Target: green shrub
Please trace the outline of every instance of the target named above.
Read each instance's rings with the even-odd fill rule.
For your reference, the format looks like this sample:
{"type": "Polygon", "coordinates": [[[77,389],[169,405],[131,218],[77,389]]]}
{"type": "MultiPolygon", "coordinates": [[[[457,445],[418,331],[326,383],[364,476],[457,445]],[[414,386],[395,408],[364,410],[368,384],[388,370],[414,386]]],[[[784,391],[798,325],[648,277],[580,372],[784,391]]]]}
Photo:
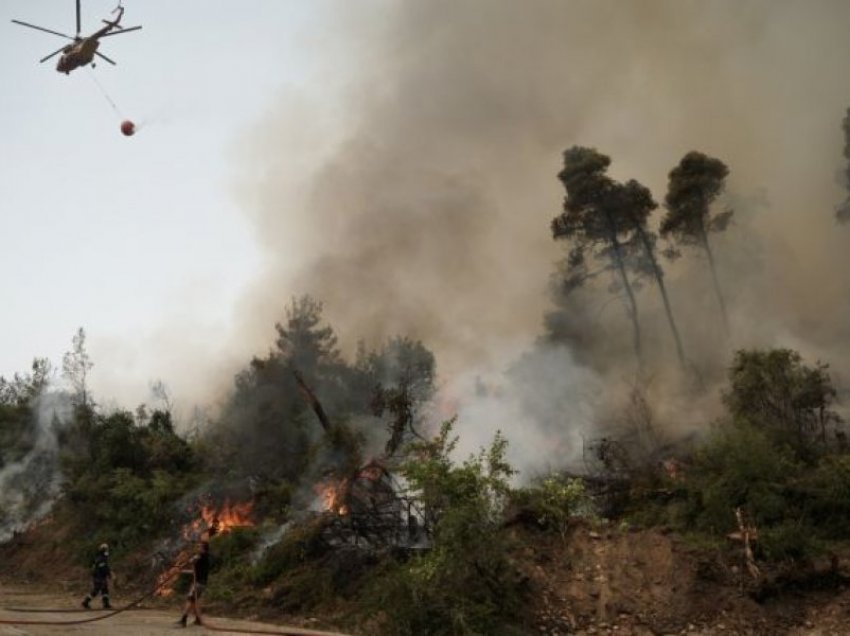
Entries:
{"type": "Polygon", "coordinates": [[[821,536],[827,539],[841,540],[850,538],[850,455],[824,457],[814,470],[805,475],[798,484],[801,499],[811,523],[816,526],[821,536]]]}
{"type": "Polygon", "coordinates": [[[685,487],[689,505],[686,514],[689,524],[701,530],[716,533],[727,533],[737,528],[735,509],[741,506],[759,527],[777,523],[793,513],[788,484],[800,468],[787,448],[774,445],[764,432],[745,425],[729,424],[721,427],[696,455],[687,475],[685,487]]]}
{"type": "Polygon", "coordinates": [[[449,438],[453,421],[444,424],[441,433],[433,440],[412,445],[412,459],[404,465],[402,471],[413,491],[419,495],[426,517],[432,528],[432,545],[428,551],[388,570],[385,579],[374,584],[371,591],[373,602],[384,609],[386,618],[385,633],[403,635],[431,634],[440,635],[507,634],[520,619],[522,604],[520,578],[508,557],[509,548],[507,536],[502,529],[502,511],[509,491],[507,479],[514,472],[504,459],[506,441],[498,433],[490,448],[458,465],[449,458],[458,440],[449,438]]]}
{"type": "Polygon", "coordinates": [[[738,350],[729,372],[730,388],[724,394],[724,401],[733,417],[765,432],[775,444],[789,446],[798,458],[810,462],[819,454],[827,451],[834,428],[841,420],[831,408],[837,394],[829,377],[827,365],[818,363],[813,367],[803,364],[800,354],[787,348],[764,350],[738,350]]]}
{"type": "Polygon", "coordinates": [[[802,559],[820,552],[820,545],[814,536],[814,528],[802,518],[796,519],[785,519],[773,526],[767,526],[759,530],[759,539],[756,545],[756,555],[770,561],[776,561],[802,559]]]}
{"type": "Polygon", "coordinates": [[[210,542],[210,548],[215,557],[215,562],[221,566],[226,566],[230,564],[245,560],[256,544],[259,532],[253,527],[235,527],[226,533],[213,536],[210,542]]]}
{"type": "Polygon", "coordinates": [[[321,537],[322,526],[318,523],[293,526],[282,538],[279,542],[266,550],[261,561],[251,571],[251,579],[254,584],[261,585],[266,585],[277,579],[283,573],[311,560],[320,557],[327,551],[327,547],[321,537]]]}
{"type": "Polygon", "coordinates": [[[523,509],[523,515],[530,515],[540,527],[555,531],[565,536],[570,523],[574,518],[596,518],[592,500],[586,491],[583,480],[552,475],[541,480],[536,484],[513,493],[512,498],[513,502],[523,509]]]}

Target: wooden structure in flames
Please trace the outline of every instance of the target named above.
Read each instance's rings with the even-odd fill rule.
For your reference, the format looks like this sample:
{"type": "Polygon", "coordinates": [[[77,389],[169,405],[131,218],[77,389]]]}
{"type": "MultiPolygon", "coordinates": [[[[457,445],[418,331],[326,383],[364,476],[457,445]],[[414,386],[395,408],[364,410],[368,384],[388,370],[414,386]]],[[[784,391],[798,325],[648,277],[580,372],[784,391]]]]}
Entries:
{"type": "MultiPolygon", "coordinates": [[[[327,518],[323,535],[331,546],[350,546],[374,550],[390,548],[414,549],[427,546],[430,533],[428,527],[422,523],[423,516],[412,499],[394,478],[388,468],[379,460],[373,459],[349,475],[332,474],[321,481],[315,487],[327,518]]],[[[293,374],[299,389],[315,414],[325,432],[330,434],[332,425],[320,401],[299,372],[294,369],[293,374]]]]}
{"type": "Polygon", "coordinates": [[[429,529],[421,522],[422,516],[414,500],[406,494],[387,468],[376,460],[371,460],[349,478],[324,480],[317,485],[317,491],[322,501],[326,517],[323,537],[332,546],[348,546],[376,550],[392,548],[413,549],[425,547],[429,542],[429,529]]]}

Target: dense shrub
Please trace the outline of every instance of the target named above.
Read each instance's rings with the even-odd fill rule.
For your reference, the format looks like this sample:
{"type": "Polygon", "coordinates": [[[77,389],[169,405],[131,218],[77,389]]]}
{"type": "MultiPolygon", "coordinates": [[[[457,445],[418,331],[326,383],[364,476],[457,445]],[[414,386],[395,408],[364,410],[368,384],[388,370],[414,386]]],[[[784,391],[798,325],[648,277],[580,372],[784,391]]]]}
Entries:
{"type": "Polygon", "coordinates": [[[130,547],[154,536],[167,525],[173,514],[172,504],[190,488],[199,476],[195,471],[196,461],[190,445],[173,431],[169,414],[156,411],[149,420],[139,423],[129,413],[120,411],[109,415],[99,415],[88,409],[78,409],[77,416],[66,434],[74,438],[75,443],[66,445],[62,456],[66,482],[64,488],[68,504],[73,507],[77,523],[97,529],[99,536],[120,547],[130,547]]]}
{"type": "Polygon", "coordinates": [[[683,480],[675,486],[682,496],[667,505],[668,512],[676,510],[682,529],[704,532],[719,537],[737,529],[736,509],[740,508],[759,533],[755,548],[757,557],[772,561],[804,558],[822,550],[828,541],[848,539],[850,531],[850,458],[838,442],[842,439],[841,420],[830,408],[835,396],[825,365],[806,366],[796,352],[785,349],[738,351],[729,373],[730,386],[724,393],[724,401],[730,412],[730,417],[720,422],[692,459],[683,480]]]}
{"type": "Polygon", "coordinates": [[[530,518],[541,528],[556,531],[564,538],[570,524],[576,518],[595,518],[595,512],[592,500],[586,491],[584,483],[581,479],[550,475],[531,486],[517,491],[511,495],[512,503],[520,508],[523,517],[530,518]]]}
{"type": "Polygon", "coordinates": [[[286,532],[281,540],[267,550],[262,559],[251,572],[252,582],[258,585],[265,585],[280,577],[283,573],[309,561],[320,557],[327,551],[327,547],[321,537],[322,525],[319,523],[295,525],[286,532]]]}
{"type": "Polygon", "coordinates": [[[817,527],[820,535],[827,539],[847,539],[850,535],[850,455],[837,455],[823,458],[815,469],[807,473],[797,485],[801,499],[811,523],[817,527]]]}
{"type": "Polygon", "coordinates": [[[511,633],[508,625],[516,625],[520,617],[522,593],[519,576],[509,558],[508,538],[502,528],[502,512],[509,489],[507,480],[513,471],[504,459],[506,441],[498,433],[490,448],[458,465],[449,458],[458,439],[450,439],[452,422],[447,422],[434,440],[412,445],[412,459],[403,466],[403,473],[412,488],[420,497],[428,524],[433,528],[432,545],[428,551],[390,569],[385,578],[373,590],[387,617],[386,634],[407,634],[458,635],[511,633]]]}
{"type": "Polygon", "coordinates": [[[698,529],[716,533],[728,532],[736,528],[735,509],[742,506],[758,525],[777,523],[790,512],[791,500],[787,482],[800,470],[789,450],[771,443],[765,433],[746,425],[728,425],[720,428],[696,455],[687,477],[688,515],[690,523],[698,529]]]}
{"type": "Polygon", "coordinates": [[[786,349],[740,350],[736,352],[729,374],[730,387],[724,394],[724,400],[733,418],[744,421],[764,432],[777,444],[789,446],[799,458],[810,461],[819,453],[827,451],[835,438],[836,427],[842,421],[831,407],[836,395],[827,371],[829,366],[819,363],[812,367],[805,365],[797,352],[786,349]]]}
{"type": "Polygon", "coordinates": [[[251,554],[257,542],[259,532],[253,527],[236,527],[226,533],[213,536],[210,543],[211,561],[211,573],[207,597],[211,600],[229,603],[234,601],[240,592],[244,592],[251,579],[251,554]]]}

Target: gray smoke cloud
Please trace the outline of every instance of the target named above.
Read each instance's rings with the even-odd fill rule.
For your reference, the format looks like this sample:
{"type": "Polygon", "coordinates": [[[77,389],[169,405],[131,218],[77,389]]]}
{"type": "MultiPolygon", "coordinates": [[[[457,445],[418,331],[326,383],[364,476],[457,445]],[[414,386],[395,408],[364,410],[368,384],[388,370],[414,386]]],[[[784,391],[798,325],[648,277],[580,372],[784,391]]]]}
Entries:
{"type": "MultiPolygon", "coordinates": [[[[220,363],[195,364],[209,358],[196,350],[184,356],[178,339],[170,338],[166,359],[192,360],[191,386],[221,390],[250,355],[266,352],[289,299],[306,292],[325,302],[325,315],[349,353],[361,337],[373,346],[398,333],[421,339],[435,351],[446,403],[453,401],[462,415],[459,432],[492,431],[494,422],[527,434],[529,456],[540,451],[534,441],[562,431],[546,460],[575,456],[579,437],[596,430],[628,392],[633,369],[626,316],[604,281],[564,302],[562,313],[577,330],[579,343],[558,354],[537,349],[538,365],[526,358],[552,309],[550,278],[567,247],[552,241],[548,222],[560,212],[564,191],[557,179],[563,149],[573,145],[591,146],[612,157],[611,177],[638,179],[662,202],[669,172],[690,149],[721,158],[731,170],[725,202],[735,208],[734,226],[712,240],[732,325],[732,340],[724,339],[704,260],[695,251],[665,267],[669,292],[689,360],[700,369],[706,388],[697,405],[681,385],[656,289],[648,284],[637,297],[652,376],[648,396],[659,418],[682,431],[700,427],[718,412],[717,388],[734,348],[745,346],[790,346],[809,360],[830,361],[837,380],[847,377],[850,288],[846,229],[836,226],[833,211],[844,195],[834,176],[843,166],[841,122],[850,101],[850,85],[843,81],[850,52],[850,5],[842,0],[785,1],[577,0],[431,0],[427,2],[328,2],[321,34],[304,34],[315,61],[310,85],[284,91],[234,151],[234,190],[253,225],[269,266],[237,310],[232,341],[216,343],[220,363]],[[513,396],[479,395],[474,378],[495,375],[513,396]],[[523,380],[502,373],[519,364],[528,370],[523,380]],[[547,414],[526,406],[551,397],[547,414]]],[[[184,386],[172,383],[179,401],[184,386]]]]}
{"type": "MultiPolygon", "coordinates": [[[[808,358],[840,363],[848,320],[847,236],[835,226],[833,210],[842,195],[833,178],[841,162],[841,121],[850,99],[850,87],[841,81],[850,46],[843,27],[850,22],[850,5],[842,1],[788,2],[570,1],[436,1],[425,3],[378,2],[336,5],[324,55],[326,82],[312,94],[284,95],[239,151],[244,167],[239,189],[272,263],[247,302],[251,310],[241,334],[255,334],[255,346],[262,347],[291,293],[310,293],[325,302],[327,318],[349,347],[360,337],[374,344],[399,332],[419,338],[435,350],[445,390],[455,394],[475,376],[501,372],[541,333],[544,314],[552,309],[548,280],[566,248],[550,239],[549,220],[560,212],[564,193],[557,179],[563,149],[575,144],[593,146],[612,157],[611,175],[618,180],[637,178],[662,202],[669,171],[693,148],[722,159],[731,168],[726,203],[736,208],[735,225],[713,240],[733,325],[733,340],[724,341],[705,263],[696,252],[665,268],[671,297],[689,358],[703,371],[712,397],[695,410],[674,380],[672,349],[656,290],[649,284],[637,298],[655,373],[650,392],[655,409],[680,427],[696,426],[718,413],[716,387],[733,348],[744,346],[792,346],[808,358]]],[[[561,422],[570,442],[598,412],[600,382],[619,395],[632,371],[626,317],[601,284],[565,305],[592,344],[581,356],[540,354],[540,374],[519,396],[481,402],[471,388],[457,410],[489,432],[498,421],[510,428],[549,434],[542,422],[561,422]],[[551,397],[549,413],[533,415],[526,407],[530,396],[536,404],[551,397]],[[565,411],[554,395],[570,395],[572,408],[565,411]]]]}

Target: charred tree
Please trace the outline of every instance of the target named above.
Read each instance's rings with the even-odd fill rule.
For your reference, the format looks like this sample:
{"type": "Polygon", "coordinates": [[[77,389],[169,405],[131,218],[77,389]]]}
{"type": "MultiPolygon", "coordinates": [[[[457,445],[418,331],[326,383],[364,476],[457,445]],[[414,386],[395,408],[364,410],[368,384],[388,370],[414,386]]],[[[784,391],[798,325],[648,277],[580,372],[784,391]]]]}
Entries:
{"type": "Polygon", "coordinates": [[[843,174],[844,185],[847,191],[847,196],[844,202],[840,205],[836,211],[836,217],[839,222],[844,223],[850,222],[850,109],[849,107],[843,121],[844,143],[844,149],[843,153],[847,163],[843,174]]]}
{"type": "Polygon", "coordinates": [[[386,456],[392,456],[400,450],[405,439],[409,433],[419,436],[413,426],[414,418],[413,402],[408,386],[404,384],[389,389],[379,384],[375,388],[373,399],[371,405],[373,414],[377,417],[382,417],[387,410],[392,417],[389,427],[390,436],[385,447],[386,456]]]}
{"type": "Polygon", "coordinates": [[[332,431],[332,426],[322,405],[312,390],[306,383],[301,373],[297,369],[293,369],[293,374],[300,391],[314,412],[323,428],[326,434],[332,431]]]}
{"type": "Polygon", "coordinates": [[[373,415],[380,418],[389,416],[388,428],[389,438],[385,447],[385,455],[389,458],[403,450],[407,442],[422,437],[417,430],[421,407],[429,401],[434,394],[435,357],[421,342],[402,337],[398,337],[389,340],[382,348],[368,355],[363,355],[358,365],[364,376],[368,378],[373,388],[369,407],[373,415]]]}
{"type": "MultiPolygon", "coordinates": [[[[673,236],[680,245],[695,245],[701,247],[706,253],[712,277],[713,285],[720,309],[725,330],[728,336],[730,330],[725,301],[719,284],[714,257],[709,241],[709,233],[724,231],[728,225],[733,214],[731,209],[712,216],[711,205],[724,188],[729,169],[722,161],[693,150],[683,157],[678,166],[669,173],[669,182],[665,205],[668,211],[661,224],[660,232],[663,237],[673,236]]],[[[678,256],[678,250],[671,250],[670,256],[678,256]]]]}

